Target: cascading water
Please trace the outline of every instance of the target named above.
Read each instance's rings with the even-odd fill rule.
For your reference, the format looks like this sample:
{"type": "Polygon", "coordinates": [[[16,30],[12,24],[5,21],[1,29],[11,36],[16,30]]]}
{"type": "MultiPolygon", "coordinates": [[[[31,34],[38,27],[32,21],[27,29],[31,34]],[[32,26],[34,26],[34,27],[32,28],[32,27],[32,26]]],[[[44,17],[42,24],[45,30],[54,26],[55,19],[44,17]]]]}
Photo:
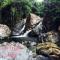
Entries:
{"type": "Polygon", "coordinates": [[[12,39],[13,37],[16,41],[16,37],[18,39],[30,41],[36,41],[40,38],[38,38],[39,35],[42,31],[42,24],[43,18],[41,18],[38,16],[34,14],[30,14],[26,19],[23,19],[18,22],[13,29],[12,35],[12,39]]]}
{"type": "MultiPolygon", "coordinates": [[[[24,37],[28,37],[28,34],[32,31],[30,30],[26,31],[25,33],[18,36],[12,36],[17,38],[24,37]]],[[[23,28],[22,27],[22,29],[23,29],[23,28]]]]}

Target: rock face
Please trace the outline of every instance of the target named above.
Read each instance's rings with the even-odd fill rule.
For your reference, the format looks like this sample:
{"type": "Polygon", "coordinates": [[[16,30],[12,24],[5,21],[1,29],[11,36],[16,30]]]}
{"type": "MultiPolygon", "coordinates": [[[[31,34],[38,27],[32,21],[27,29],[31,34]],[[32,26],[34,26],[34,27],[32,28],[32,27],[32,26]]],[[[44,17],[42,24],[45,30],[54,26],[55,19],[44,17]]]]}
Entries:
{"type": "Polygon", "coordinates": [[[36,58],[36,60],[51,60],[48,56],[38,55],[36,58]]]}
{"type": "Polygon", "coordinates": [[[25,28],[26,19],[22,19],[24,20],[20,20],[19,23],[16,24],[13,29],[12,34],[13,35],[20,35],[22,32],[23,34],[23,32],[25,28]]]}
{"type": "Polygon", "coordinates": [[[54,60],[54,59],[59,60],[60,56],[60,47],[59,47],[55,44],[54,43],[46,42],[47,43],[43,42],[45,43],[41,43],[37,45],[37,53],[41,55],[49,55],[51,57],[49,58],[53,58],[51,59],[54,60]]]}
{"type": "Polygon", "coordinates": [[[57,32],[49,31],[51,32],[47,32],[47,36],[46,41],[51,41],[49,42],[55,43],[59,42],[58,35],[58,33],[57,32]]]}
{"type": "Polygon", "coordinates": [[[14,30],[13,28],[13,33],[11,34],[18,36],[16,35],[24,37],[30,36],[28,37],[34,37],[35,35],[35,37],[41,32],[42,28],[42,24],[43,18],[40,18],[40,17],[36,15],[31,13],[29,16],[26,17],[28,18],[24,19],[15,25],[14,30]],[[26,35],[27,36],[24,35],[25,33],[26,35]],[[28,33],[27,34],[27,32],[28,32],[28,33]],[[30,34],[31,33],[33,34],[30,34]]]}
{"type": "Polygon", "coordinates": [[[42,19],[43,21],[43,18],[41,18],[38,16],[32,13],[27,17],[26,24],[26,28],[31,28],[31,29],[37,26],[42,19]]]}
{"type": "Polygon", "coordinates": [[[47,42],[58,43],[59,42],[59,38],[58,33],[53,31],[50,31],[46,33],[41,33],[39,36],[39,42],[47,42]]]}
{"type": "Polygon", "coordinates": [[[32,52],[27,49],[28,48],[23,45],[19,43],[12,42],[10,43],[5,42],[1,44],[0,45],[0,60],[31,60],[32,56],[32,52]]]}
{"type": "Polygon", "coordinates": [[[1,24],[0,25],[0,37],[8,37],[11,33],[11,31],[8,26],[1,24]]]}

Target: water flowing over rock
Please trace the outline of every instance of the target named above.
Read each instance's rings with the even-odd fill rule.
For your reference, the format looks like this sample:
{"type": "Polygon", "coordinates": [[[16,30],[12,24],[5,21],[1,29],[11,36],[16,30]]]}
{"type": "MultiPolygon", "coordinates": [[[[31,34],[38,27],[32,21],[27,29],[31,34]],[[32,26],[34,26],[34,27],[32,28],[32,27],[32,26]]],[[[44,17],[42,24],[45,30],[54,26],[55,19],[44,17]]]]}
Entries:
{"type": "Polygon", "coordinates": [[[32,37],[36,36],[41,32],[42,28],[42,24],[43,18],[40,17],[32,13],[28,15],[27,18],[22,20],[18,23],[17,23],[13,29],[12,35],[15,37],[31,37],[32,35],[32,37]],[[29,33],[34,33],[32,34],[29,33]]]}
{"type": "Polygon", "coordinates": [[[2,38],[10,36],[11,32],[11,31],[7,25],[0,24],[0,37],[2,38]]]}
{"type": "Polygon", "coordinates": [[[19,23],[16,24],[13,29],[12,35],[20,35],[22,32],[23,34],[23,32],[25,28],[26,19],[22,19],[24,20],[20,20],[19,23]]]}

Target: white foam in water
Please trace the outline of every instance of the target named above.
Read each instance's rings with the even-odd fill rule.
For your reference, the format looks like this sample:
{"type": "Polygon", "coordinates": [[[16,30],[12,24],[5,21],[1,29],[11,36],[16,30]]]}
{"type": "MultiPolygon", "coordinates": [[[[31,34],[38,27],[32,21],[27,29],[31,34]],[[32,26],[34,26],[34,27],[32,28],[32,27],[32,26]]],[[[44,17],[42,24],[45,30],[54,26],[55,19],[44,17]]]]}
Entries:
{"type": "Polygon", "coordinates": [[[32,31],[30,30],[27,31],[22,35],[19,37],[27,37],[28,33],[32,31]]]}
{"type": "Polygon", "coordinates": [[[18,35],[22,33],[24,31],[25,27],[25,24],[20,31],[19,29],[19,32],[15,32],[13,31],[14,36],[15,35],[18,35]]]}
{"type": "Polygon", "coordinates": [[[27,31],[23,34],[19,36],[12,36],[17,38],[20,37],[27,37],[28,35],[31,31],[32,30],[29,30],[27,31]]]}
{"type": "Polygon", "coordinates": [[[24,28],[25,30],[25,25],[24,25],[20,32],[19,33],[23,32],[24,28]]]}

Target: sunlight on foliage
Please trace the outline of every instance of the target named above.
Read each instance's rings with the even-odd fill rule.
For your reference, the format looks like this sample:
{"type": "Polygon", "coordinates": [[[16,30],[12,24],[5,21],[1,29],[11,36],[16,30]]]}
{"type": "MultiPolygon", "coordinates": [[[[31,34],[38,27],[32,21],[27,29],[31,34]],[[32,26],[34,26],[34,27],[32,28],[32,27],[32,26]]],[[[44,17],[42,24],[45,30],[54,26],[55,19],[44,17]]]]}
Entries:
{"type": "Polygon", "coordinates": [[[0,7],[2,8],[6,6],[7,5],[11,4],[13,0],[4,0],[1,2],[1,6],[0,7]]]}

